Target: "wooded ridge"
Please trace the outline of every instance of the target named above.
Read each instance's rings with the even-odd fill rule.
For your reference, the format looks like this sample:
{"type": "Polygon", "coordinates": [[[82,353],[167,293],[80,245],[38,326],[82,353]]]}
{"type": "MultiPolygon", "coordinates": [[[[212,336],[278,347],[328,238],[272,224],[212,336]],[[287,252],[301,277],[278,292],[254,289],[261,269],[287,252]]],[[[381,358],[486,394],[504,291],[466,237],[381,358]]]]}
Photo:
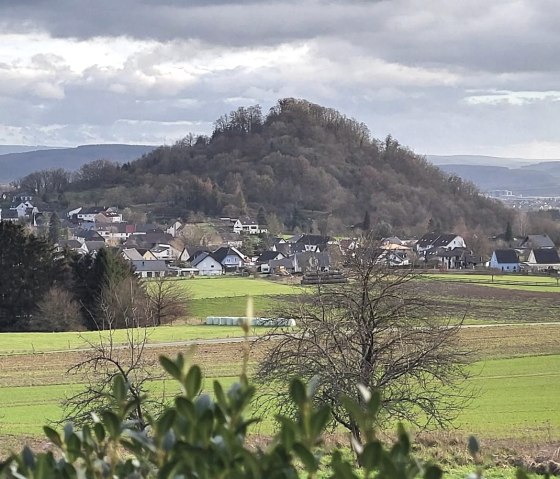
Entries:
{"type": "MultiPolygon", "coordinates": [[[[373,224],[381,224],[394,233],[417,234],[427,231],[427,224],[442,230],[451,230],[458,225],[473,230],[478,227],[486,232],[502,232],[511,214],[502,204],[481,196],[475,186],[453,175],[449,176],[389,136],[383,141],[372,138],[367,126],[336,111],[300,99],[281,99],[265,116],[259,106],[242,107],[217,119],[211,136],[195,136],[191,134],[171,146],[162,146],[134,161],[120,165],[101,160],[85,166],[57,193],[59,197],[69,191],[95,198],[97,203],[119,206],[148,205],[151,213],[160,218],[185,218],[194,213],[212,216],[236,216],[255,213],[262,207],[289,230],[341,232],[361,223],[367,211],[373,224]]],[[[27,188],[26,177],[19,182],[21,188],[27,188]]]]}

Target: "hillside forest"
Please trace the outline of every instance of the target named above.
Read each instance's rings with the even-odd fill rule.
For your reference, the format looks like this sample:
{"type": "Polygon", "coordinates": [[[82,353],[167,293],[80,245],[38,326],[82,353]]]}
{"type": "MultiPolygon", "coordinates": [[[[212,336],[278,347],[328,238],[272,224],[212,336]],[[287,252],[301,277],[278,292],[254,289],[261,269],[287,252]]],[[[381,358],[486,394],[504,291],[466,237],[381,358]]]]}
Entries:
{"type": "Polygon", "coordinates": [[[62,169],[38,171],[15,182],[19,189],[33,191],[54,209],[90,204],[135,208],[146,213],[154,220],[181,218],[188,220],[195,216],[229,216],[254,215],[262,207],[270,220],[284,230],[317,232],[328,234],[347,232],[349,227],[357,227],[367,217],[372,225],[382,225],[386,234],[419,234],[428,230],[502,232],[512,213],[497,202],[481,196],[474,185],[455,176],[446,174],[389,136],[382,141],[372,137],[366,125],[333,110],[300,99],[281,99],[265,116],[259,106],[242,107],[217,119],[211,136],[188,135],[171,146],[162,146],[134,161],[120,165],[108,160],[97,160],[83,166],[74,174],[62,169]]]}

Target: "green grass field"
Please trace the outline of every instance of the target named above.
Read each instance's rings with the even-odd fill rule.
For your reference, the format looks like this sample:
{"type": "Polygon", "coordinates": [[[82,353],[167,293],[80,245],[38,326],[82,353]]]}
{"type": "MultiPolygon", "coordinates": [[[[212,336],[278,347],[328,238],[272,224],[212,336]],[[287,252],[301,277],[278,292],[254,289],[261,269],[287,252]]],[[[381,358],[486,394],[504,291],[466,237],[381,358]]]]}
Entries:
{"type": "MultiPolygon", "coordinates": [[[[479,362],[472,366],[476,374],[470,382],[480,393],[468,408],[463,411],[456,424],[462,434],[474,433],[482,438],[534,438],[539,441],[550,441],[560,435],[560,348],[557,344],[560,328],[554,325],[543,326],[465,329],[463,340],[476,351],[479,362]]],[[[65,372],[73,357],[83,353],[40,354],[51,351],[69,351],[86,347],[88,341],[95,342],[99,333],[0,333],[0,436],[40,436],[42,425],[50,419],[60,419],[60,401],[79,386],[78,379],[67,377],[65,372]]],[[[189,290],[192,296],[190,316],[201,318],[212,315],[244,316],[248,295],[253,296],[255,315],[264,314],[273,302],[290,300],[289,295],[298,293],[299,288],[260,279],[220,277],[177,281],[182,286],[189,290]]],[[[532,291],[559,291],[555,278],[499,275],[491,282],[491,277],[484,275],[436,275],[428,276],[435,281],[455,281],[514,289],[528,288],[532,291]]],[[[173,325],[149,330],[151,343],[161,343],[242,336],[241,328],[197,325],[173,325]]],[[[219,360],[207,359],[203,369],[208,373],[204,386],[210,390],[214,376],[230,385],[240,370],[240,357],[232,354],[219,360]]],[[[489,322],[500,322],[503,314],[506,320],[511,314],[504,310],[502,302],[489,298],[477,301],[496,314],[489,322]]],[[[526,320],[530,320],[530,311],[540,306],[539,299],[524,302],[526,320]]],[[[115,333],[116,343],[125,343],[125,331],[115,333]]],[[[261,426],[260,433],[271,433],[271,420],[261,426]]],[[[262,333],[263,329],[255,329],[252,334],[262,333]]],[[[4,450],[0,440],[0,454],[4,450]]],[[[153,385],[157,391],[162,385],[153,385]]]]}
{"type": "Polygon", "coordinates": [[[282,295],[297,294],[301,289],[301,287],[282,283],[273,282],[269,280],[257,278],[229,277],[225,277],[205,278],[200,277],[189,279],[173,280],[178,284],[187,290],[193,299],[214,298],[247,296],[276,295],[282,295]]]}
{"type": "MultiPolygon", "coordinates": [[[[209,316],[245,316],[247,309],[247,296],[238,296],[236,297],[223,297],[199,299],[190,300],[189,309],[189,316],[203,320],[209,316]]],[[[255,316],[260,316],[265,315],[273,308],[275,304],[281,304],[281,302],[289,300],[289,296],[253,296],[253,312],[255,316]]]]}
{"type": "MultiPolygon", "coordinates": [[[[203,320],[208,316],[245,316],[248,296],[253,296],[254,315],[265,314],[274,303],[287,295],[296,294],[301,291],[299,287],[257,278],[217,277],[219,278],[200,278],[177,280],[176,283],[187,290],[192,298],[189,307],[189,316],[203,320]]],[[[96,341],[100,334],[96,332],[66,332],[62,333],[20,333],[0,334],[0,354],[17,354],[33,352],[74,350],[87,347],[89,342],[96,341]]],[[[150,341],[156,343],[234,337],[242,335],[241,330],[235,327],[184,326],[151,327],[148,331],[150,341]]],[[[115,342],[122,344],[126,342],[125,331],[117,331],[114,336],[115,342]]],[[[255,334],[259,334],[262,330],[255,330],[255,334]]]]}
{"type": "Polygon", "coordinates": [[[548,276],[537,276],[506,274],[458,274],[454,273],[440,274],[430,274],[423,275],[424,279],[454,283],[470,283],[493,287],[517,290],[548,292],[560,292],[560,278],[556,278],[548,276]]]}
{"type": "Polygon", "coordinates": [[[484,361],[473,366],[478,375],[470,381],[480,392],[473,402],[458,418],[457,426],[466,432],[475,434],[481,437],[513,437],[552,439],[560,434],[560,366],[560,355],[549,355],[484,361]]]}
{"type": "MultiPolygon", "coordinates": [[[[519,438],[552,439],[560,435],[560,406],[558,402],[560,395],[560,355],[490,360],[473,364],[473,370],[479,374],[470,380],[479,391],[479,395],[468,408],[464,410],[455,424],[461,431],[481,437],[504,438],[512,437],[519,438]]],[[[58,420],[61,416],[60,401],[81,386],[74,384],[55,384],[20,387],[8,387],[0,388],[0,403],[2,407],[0,415],[0,435],[28,435],[35,436],[41,434],[41,426],[49,420],[58,420]]],[[[230,375],[217,377],[227,387],[234,382],[239,370],[237,363],[230,371],[230,375]]],[[[260,432],[270,432],[272,424],[268,421],[260,427],[260,432]]],[[[206,377],[205,388],[210,391],[214,377],[206,377]]],[[[167,388],[172,387],[172,383],[167,382],[167,388]]],[[[154,390],[162,389],[159,385],[154,390]]]]}
{"type": "MultiPolygon", "coordinates": [[[[48,351],[66,351],[87,348],[89,344],[97,342],[100,336],[107,337],[107,333],[89,332],[33,333],[0,333],[0,355],[47,352],[48,351]]],[[[161,343],[183,341],[190,341],[200,339],[210,339],[234,337],[238,337],[243,335],[241,328],[233,326],[181,325],[177,326],[163,326],[156,328],[147,328],[146,332],[150,343],[161,343]]],[[[124,344],[126,340],[126,331],[117,329],[114,333],[114,344],[124,344]]],[[[252,333],[260,334],[265,330],[255,327],[252,333]]]]}

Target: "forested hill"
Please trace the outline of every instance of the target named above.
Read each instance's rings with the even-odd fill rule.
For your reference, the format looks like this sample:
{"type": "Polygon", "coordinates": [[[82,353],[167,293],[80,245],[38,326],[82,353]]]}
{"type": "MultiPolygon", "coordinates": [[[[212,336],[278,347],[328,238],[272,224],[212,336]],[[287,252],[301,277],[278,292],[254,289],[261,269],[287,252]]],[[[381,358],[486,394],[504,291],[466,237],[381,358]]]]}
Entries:
{"type": "Polygon", "coordinates": [[[509,212],[493,201],[481,197],[471,184],[462,182],[458,177],[450,177],[389,137],[383,141],[372,140],[366,126],[335,111],[302,100],[286,99],[281,101],[264,117],[258,107],[242,108],[218,119],[211,137],[186,138],[172,146],[160,147],[141,159],[123,167],[129,177],[133,177],[136,184],[162,185],[157,188],[158,195],[187,210],[202,210],[208,214],[238,214],[245,209],[256,211],[261,205],[269,213],[274,213],[289,227],[300,226],[309,218],[329,223],[329,229],[341,231],[345,226],[362,221],[367,210],[373,223],[386,222],[396,231],[423,231],[431,218],[442,229],[448,230],[464,222],[470,229],[480,225],[486,230],[504,230],[509,212]]]}
{"type": "Polygon", "coordinates": [[[473,229],[480,225],[487,232],[503,232],[510,212],[497,203],[479,196],[475,187],[455,177],[450,177],[389,137],[383,141],[373,140],[366,126],[335,111],[301,100],[283,99],[265,116],[258,107],[241,108],[218,119],[211,137],[190,135],[172,146],[162,146],[135,161],[119,166],[100,162],[83,168],[67,187],[79,193],[95,192],[97,203],[123,206],[140,205],[159,218],[187,218],[192,211],[210,216],[256,214],[262,206],[270,217],[276,217],[288,229],[321,230],[333,233],[348,232],[348,226],[362,222],[367,212],[372,225],[382,224],[393,233],[424,233],[428,223],[443,230],[450,230],[459,225],[473,229]]]}

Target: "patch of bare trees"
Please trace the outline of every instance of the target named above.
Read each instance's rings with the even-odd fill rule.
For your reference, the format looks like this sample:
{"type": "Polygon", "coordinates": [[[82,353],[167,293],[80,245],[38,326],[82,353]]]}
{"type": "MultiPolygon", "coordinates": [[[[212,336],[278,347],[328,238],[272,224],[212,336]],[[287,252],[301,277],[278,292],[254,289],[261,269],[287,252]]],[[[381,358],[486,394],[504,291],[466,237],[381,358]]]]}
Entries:
{"type": "Polygon", "coordinates": [[[379,390],[382,397],[380,421],[402,420],[423,427],[449,425],[472,395],[466,385],[468,353],[460,348],[456,339],[461,325],[446,318],[441,311],[436,310],[422,292],[422,282],[410,271],[390,270],[378,263],[375,245],[370,244],[361,248],[348,266],[349,283],[334,285],[320,285],[315,289],[299,296],[294,304],[278,315],[295,318],[299,328],[293,330],[278,330],[269,334],[262,340],[267,342],[268,350],[256,373],[258,382],[271,386],[260,399],[260,405],[278,404],[282,410],[289,409],[289,400],[283,392],[285,384],[296,377],[313,384],[316,389],[314,401],[332,406],[332,422],[349,429],[359,440],[359,427],[342,405],[341,398],[346,395],[363,405],[363,398],[358,394],[357,385],[379,390]]]}

